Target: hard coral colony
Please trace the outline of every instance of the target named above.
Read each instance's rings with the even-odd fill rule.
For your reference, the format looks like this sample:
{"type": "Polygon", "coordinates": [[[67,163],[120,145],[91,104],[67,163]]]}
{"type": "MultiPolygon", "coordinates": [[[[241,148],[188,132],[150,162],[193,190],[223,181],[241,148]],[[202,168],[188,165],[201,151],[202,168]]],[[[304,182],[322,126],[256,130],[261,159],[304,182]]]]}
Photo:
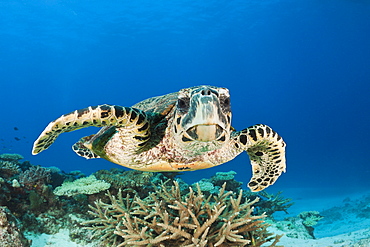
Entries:
{"type": "Polygon", "coordinates": [[[225,191],[226,184],[224,184],[216,196],[210,195],[206,198],[198,185],[196,193],[191,187],[188,194],[182,196],[179,184],[175,181],[173,186],[169,187],[164,183],[147,197],[142,199],[136,196],[132,198],[128,195],[124,198],[120,192],[117,196],[111,195],[108,191],[109,203],[105,203],[101,200],[95,202],[95,206],[90,206],[90,212],[96,219],[84,223],[101,239],[106,246],[159,246],[164,247],[176,246],[193,247],[260,246],[264,243],[274,240],[270,246],[275,246],[281,236],[274,236],[266,231],[267,224],[263,223],[263,219],[267,215],[253,215],[253,204],[257,202],[258,198],[253,201],[246,201],[242,204],[242,190],[235,199],[232,192],[225,191]]]}

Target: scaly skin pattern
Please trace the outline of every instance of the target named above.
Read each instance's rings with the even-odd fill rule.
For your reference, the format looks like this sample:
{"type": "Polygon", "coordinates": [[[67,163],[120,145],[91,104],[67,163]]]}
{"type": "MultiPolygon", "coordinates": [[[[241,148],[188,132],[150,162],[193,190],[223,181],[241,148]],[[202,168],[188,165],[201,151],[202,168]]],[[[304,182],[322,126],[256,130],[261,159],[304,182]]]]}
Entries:
{"type": "Polygon", "coordinates": [[[233,133],[233,138],[235,141],[236,149],[246,151],[248,153],[252,167],[253,176],[247,186],[254,192],[262,190],[276,182],[281,173],[286,171],[285,149],[286,145],[282,138],[273,130],[269,126],[261,124],[257,124],[241,131],[233,133]]]}
{"type": "Polygon", "coordinates": [[[93,158],[103,158],[117,164],[137,170],[157,172],[164,171],[186,171],[203,169],[219,165],[231,160],[244,151],[248,153],[252,167],[253,176],[247,186],[253,191],[260,191],[273,184],[286,168],[285,153],[286,144],[280,136],[268,126],[260,124],[252,126],[241,131],[235,131],[231,126],[231,115],[229,93],[227,89],[210,86],[199,86],[181,90],[177,93],[147,99],[134,105],[140,109],[129,107],[124,107],[113,105],[101,105],[82,109],[63,115],[48,125],[35,142],[32,153],[37,154],[48,148],[61,133],[68,132],[91,126],[102,127],[97,134],[81,138],[77,143],[73,145],[73,150],[79,155],[88,159],[93,158]]]}
{"type": "Polygon", "coordinates": [[[130,138],[132,139],[130,143],[136,149],[150,138],[149,125],[145,112],[138,109],[113,105],[106,105],[92,106],[63,115],[48,125],[34,143],[32,154],[37,154],[48,148],[56,139],[61,133],[74,131],[83,128],[93,126],[97,127],[112,126],[125,126],[125,132],[129,133],[130,138]]]}

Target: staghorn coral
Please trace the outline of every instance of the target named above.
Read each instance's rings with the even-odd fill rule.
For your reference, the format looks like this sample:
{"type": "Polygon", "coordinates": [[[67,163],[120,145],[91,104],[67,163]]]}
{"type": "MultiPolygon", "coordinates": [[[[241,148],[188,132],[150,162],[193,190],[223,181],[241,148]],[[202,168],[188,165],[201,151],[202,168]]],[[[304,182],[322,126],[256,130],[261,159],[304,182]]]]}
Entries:
{"type": "Polygon", "coordinates": [[[90,229],[102,240],[104,245],[120,247],[125,246],[162,246],[204,247],[251,246],[260,246],[265,243],[272,241],[271,246],[275,246],[281,236],[274,236],[266,231],[268,225],[263,222],[265,215],[253,216],[253,205],[259,199],[242,203],[242,190],[235,199],[233,193],[225,191],[226,184],[224,184],[216,196],[209,195],[206,199],[198,185],[195,193],[190,186],[190,192],[184,196],[181,193],[178,182],[174,181],[174,185],[168,188],[165,183],[143,200],[136,196],[131,199],[127,193],[125,199],[120,192],[117,197],[107,193],[111,203],[105,203],[100,200],[95,202],[95,206],[90,206],[90,213],[96,218],[84,223],[90,229]]]}

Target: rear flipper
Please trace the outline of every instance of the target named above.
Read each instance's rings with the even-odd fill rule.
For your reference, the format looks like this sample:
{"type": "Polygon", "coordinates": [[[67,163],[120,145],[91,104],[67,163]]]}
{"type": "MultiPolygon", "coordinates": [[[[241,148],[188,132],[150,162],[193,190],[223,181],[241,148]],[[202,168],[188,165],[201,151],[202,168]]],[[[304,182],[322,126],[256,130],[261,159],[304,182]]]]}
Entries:
{"type": "Polygon", "coordinates": [[[93,151],[85,146],[85,143],[92,139],[95,135],[93,134],[94,135],[86,136],[82,138],[72,146],[73,151],[78,155],[87,159],[89,159],[100,158],[100,156],[96,155],[93,151]]]}

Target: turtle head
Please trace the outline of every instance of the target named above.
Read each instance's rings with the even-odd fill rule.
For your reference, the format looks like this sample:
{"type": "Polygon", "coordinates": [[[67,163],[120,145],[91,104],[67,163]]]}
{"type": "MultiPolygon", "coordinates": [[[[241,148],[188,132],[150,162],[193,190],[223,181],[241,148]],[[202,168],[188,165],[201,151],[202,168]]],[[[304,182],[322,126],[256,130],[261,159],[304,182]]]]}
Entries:
{"type": "Polygon", "coordinates": [[[177,102],[173,127],[176,143],[186,149],[198,152],[212,151],[221,147],[229,141],[231,125],[231,120],[230,97],[228,89],[210,86],[200,86],[181,90],[179,93],[177,102]]]}

